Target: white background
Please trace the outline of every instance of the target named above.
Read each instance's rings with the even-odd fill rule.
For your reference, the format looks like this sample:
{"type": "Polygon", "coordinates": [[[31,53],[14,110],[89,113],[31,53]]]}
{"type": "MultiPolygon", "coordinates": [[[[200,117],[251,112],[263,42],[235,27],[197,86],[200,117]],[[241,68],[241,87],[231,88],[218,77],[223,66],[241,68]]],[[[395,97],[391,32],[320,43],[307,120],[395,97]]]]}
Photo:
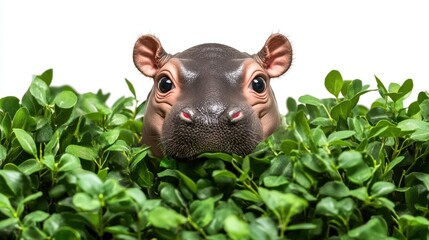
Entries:
{"type": "MultiPolygon", "coordinates": [[[[203,42],[220,42],[249,53],[254,53],[260,49],[270,34],[279,32],[285,34],[290,40],[294,49],[293,65],[286,74],[272,82],[281,111],[285,112],[284,102],[289,95],[296,98],[307,93],[320,98],[330,96],[324,88],[324,78],[331,69],[338,69],[345,79],[359,79],[375,88],[374,74],[386,83],[393,82],[401,83],[408,78],[413,78],[415,86],[412,100],[419,91],[428,90],[427,82],[429,78],[428,60],[429,54],[429,8],[424,1],[394,1],[390,0],[366,1],[241,1],[237,0],[217,1],[105,1],[13,0],[1,0],[0,5],[0,97],[11,95],[21,97],[29,85],[33,74],[39,74],[50,67],[54,69],[53,85],[71,85],[80,93],[101,89],[112,94],[110,103],[121,96],[131,96],[123,78],[129,79],[135,86],[140,100],[144,100],[152,84],[151,80],[139,73],[132,63],[132,48],[136,39],[143,34],[154,34],[160,38],[165,49],[172,54],[203,42]]],[[[364,102],[371,102],[377,95],[364,95],[364,102]]]]}

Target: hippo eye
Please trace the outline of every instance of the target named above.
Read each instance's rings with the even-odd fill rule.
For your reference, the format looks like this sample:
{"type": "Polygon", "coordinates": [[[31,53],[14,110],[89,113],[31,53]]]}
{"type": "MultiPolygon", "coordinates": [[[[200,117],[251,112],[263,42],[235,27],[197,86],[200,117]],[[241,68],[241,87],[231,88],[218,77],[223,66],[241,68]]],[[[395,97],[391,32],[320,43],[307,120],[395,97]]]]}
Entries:
{"type": "Polygon", "coordinates": [[[261,77],[256,77],[256,78],[252,80],[251,84],[251,88],[256,92],[258,93],[262,93],[266,88],[266,84],[265,80],[261,77]]]}
{"type": "Polygon", "coordinates": [[[162,93],[166,93],[170,91],[170,90],[174,88],[174,87],[173,83],[171,79],[167,77],[163,77],[159,80],[158,84],[158,88],[162,93]]]}

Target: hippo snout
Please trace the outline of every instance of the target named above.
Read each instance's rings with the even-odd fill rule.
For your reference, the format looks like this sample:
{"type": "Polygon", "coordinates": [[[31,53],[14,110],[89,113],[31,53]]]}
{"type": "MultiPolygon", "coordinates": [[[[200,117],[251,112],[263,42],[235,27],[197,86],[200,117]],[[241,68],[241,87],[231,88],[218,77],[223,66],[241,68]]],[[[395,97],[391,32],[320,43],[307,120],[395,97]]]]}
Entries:
{"type": "Polygon", "coordinates": [[[241,155],[245,155],[251,152],[262,139],[262,130],[259,119],[255,115],[251,108],[236,107],[220,108],[216,112],[201,108],[184,107],[183,109],[172,111],[165,119],[161,136],[161,144],[165,153],[166,154],[177,159],[192,159],[204,152],[219,152],[233,153],[241,155]]]}
{"type": "Polygon", "coordinates": [[[287,38],[280,34],[272,34],[260,51],[252,55],[239,51],[226,45],[211,43],[198,45],[176,54],[168,54],[163,48],[160,42],[155,36],[145,35],[139,38],[134,46],[133,59],[136,66],[144,75],[153,78],[153,87],[147,99],[143,128],[143,144],[150,146],[153,154],[159,157],[166,155],[179,159],[192,159],[204,152],[224,152],[232,154],[245,155],[250,154],[259,142],[274,132],[279,127],[281,120],[274,94],[270,86],[270,79],[281,75],[287,71],[291,64],[292,54],[291,46],[287,38]]]}

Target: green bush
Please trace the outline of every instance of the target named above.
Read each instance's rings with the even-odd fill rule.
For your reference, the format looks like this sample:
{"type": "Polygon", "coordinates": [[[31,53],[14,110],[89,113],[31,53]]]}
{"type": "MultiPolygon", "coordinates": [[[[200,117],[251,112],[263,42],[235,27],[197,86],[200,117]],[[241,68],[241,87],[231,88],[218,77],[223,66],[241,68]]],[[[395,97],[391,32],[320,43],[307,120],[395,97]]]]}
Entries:
{"type": "Polygon", "coordinates": [[[169,158],[158,159],[151,157],[148,148],[140,145],[144,103],[138,103],[134,88],[130,82],[126,81],[133,96],[120,98],[110,108],[105,104],[108,96],[101,92],[78,94],[70,87],[51,87],[52,69],[34,78],[23,98],[7,97],[0,99],[0,236],[11,239],[253,239],[427,239],[429,235],[428,205],[429,175],[428,155],[429,151],[429,94],[425,92],[418,93],[418,99],[406,107],[403,102],[413,88],[413,80],[406,80],[402,85],[393,83],[387,88],[376,78],[377,88],[373,90],[359,80],[345,81],[338,71],[330,71],[325,80],[326,89],[333,95],[333,99],[319,99],[309,95],[287,100],[288,113],[284,118],[285,126],[264,141],[249,156],[239,156],[222,153],[205,153],[192,162],[178,162],[169,158]],[[380,97],[369,108],[359,105],[359,99],[370,91],[378,91],[380,97]]]}

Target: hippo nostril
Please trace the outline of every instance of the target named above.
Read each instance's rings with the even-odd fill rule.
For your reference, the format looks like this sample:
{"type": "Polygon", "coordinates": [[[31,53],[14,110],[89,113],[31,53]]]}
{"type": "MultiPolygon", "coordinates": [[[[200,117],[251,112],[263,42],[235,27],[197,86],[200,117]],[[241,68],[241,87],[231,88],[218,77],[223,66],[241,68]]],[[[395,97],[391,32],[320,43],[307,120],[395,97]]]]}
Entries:
{"type": "Polygon", "coordinates": [[[185,109],[181,111],[179,115],[180,119],[181,119],[186,122],[191,122],[193,121],[193,117],[194,113],[192,110],[188,109],[185,109]]]}
{"type": "Polygon", "coordinates": [[[236,122],[240,120],[244,117],[243,113],[241,112],[239,108],[234,108],[228,112],[229,120],[232,122],[236,122]]]}

